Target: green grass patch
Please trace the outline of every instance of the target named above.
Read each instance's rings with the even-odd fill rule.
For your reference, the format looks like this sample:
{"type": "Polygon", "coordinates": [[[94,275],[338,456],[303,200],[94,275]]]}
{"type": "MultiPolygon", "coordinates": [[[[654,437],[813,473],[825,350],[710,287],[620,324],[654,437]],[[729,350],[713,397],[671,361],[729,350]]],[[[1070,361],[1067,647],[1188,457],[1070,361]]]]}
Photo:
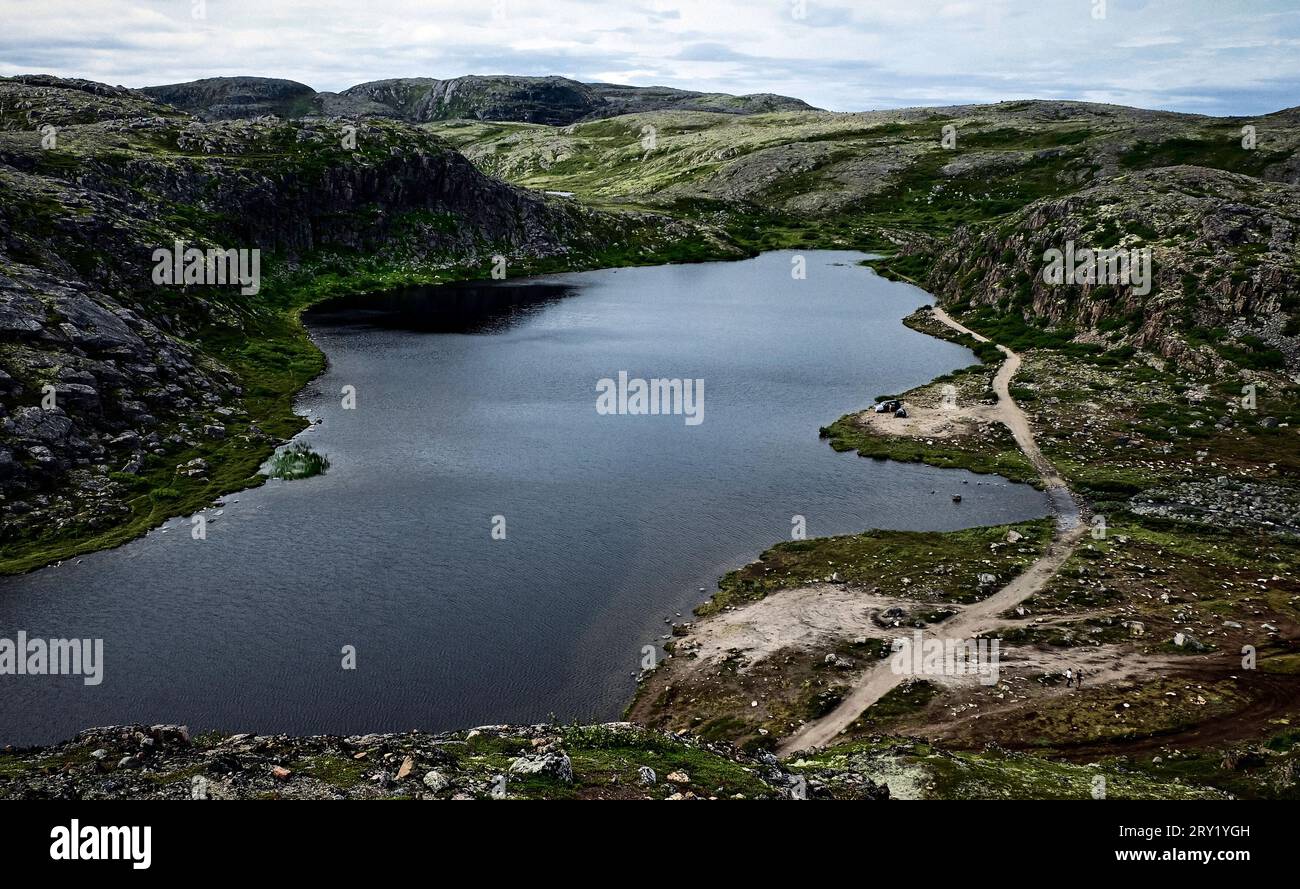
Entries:
{"type": "Polygon", "coordinates": [[[857,414],[850,414],[821,429],[820,434],[838,452],[854,451],[865,458],[922,463],[942,468],[964,469],[975,473],[1000,475],[1008,480],[1040,486],[1041,480],[1032,465],[1016,445],[1010,431],[1000,425],[992,436],[956,440],[932,439],[930,443],[923,439],[875,433],[856,422],[857,414]]]}
{"type": "Polygon", "coordinates": [[[330,464],[328,458],[314,451],[307,445],[299,443],[290,446],[276,454],[270,461],[267,474],[271,477],[290,480],[307,478],[322,474],[328,470],[330,464]]]}
{"type": "Polygon", "coordinates": [[[722,577],[718,591],[709,602],[695,610],[701,618],[730,606],[760,599],[777,590],[807,585],[837,576],[840,581],[870,589],[879,588],[883,594],[918,598],[937,593],[946,601],[967,602],[976,601],[1006,583],[1036,558],[1052,536],[1053,522],[1047,518],[1009,525],[984,527],[947,532],[894,531],[874,529],[861,534],[782,542],[764,552],[757,561],[722,577]],[[1004,544],[1010,530],[1015,530],[1025,538],[1016,545],[1004,544]],[[980,585],[979,575],[993,574],[995,583],[980,585]]]}

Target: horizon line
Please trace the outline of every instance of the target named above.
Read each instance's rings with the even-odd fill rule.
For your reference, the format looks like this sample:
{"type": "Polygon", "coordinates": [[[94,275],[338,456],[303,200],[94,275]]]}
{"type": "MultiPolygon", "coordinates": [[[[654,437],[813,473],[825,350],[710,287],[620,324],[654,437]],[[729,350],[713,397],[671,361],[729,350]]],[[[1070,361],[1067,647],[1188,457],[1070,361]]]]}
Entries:
{"type": "Polygon", "coordinates": [[[41,71],[31,71],[13,74],[0,75],[0,79],[15,79],[25,77],[50,77],[67,80],[76,79],[107,86],[137,91],[167,86],[180,86],[204,81],[219,80],[254,79],[292,83],[311,89],[314,93],[338,95],[357,86],[393,80],[423,80],[444,81],[475,77],[487,78],[502,77],[537,79],[555,78],[585,85],[619,86],[640,89],[668,89],[707,95],[727,95],[739,97],[773,95],[800,101],[809,106],[807,111],[796,109],[760,113],[793,113],[864,114],[897,111],[932,110],[966,107],[976,108],[1023,102],[1060,103],[1100,107],[1120,108],[1189,117],[1236,119],[1267,117],[1300,107],[1300,105],[1289,105],[1259,114],[1214,114],[1069,98],[1048,98],[1029,96],[1001,99],[995,102],[959,102],[902,105],[850,110],[837,110],[818,107],[797,96],[769,90],[745,93],[730,93],[671,86],[666,84],[639,84],[597,80],[584,80],[560,74],[535,75],[502,73],[496,74],[465,74],[452,77],[439,77],[428,75],[402,75],[362,81],[340,90],[321,90],[304,81],[292,78],[255,74],[213,75],[184,80],[133,86],[105,81],[79,75],[59,74],[41,71]]]}

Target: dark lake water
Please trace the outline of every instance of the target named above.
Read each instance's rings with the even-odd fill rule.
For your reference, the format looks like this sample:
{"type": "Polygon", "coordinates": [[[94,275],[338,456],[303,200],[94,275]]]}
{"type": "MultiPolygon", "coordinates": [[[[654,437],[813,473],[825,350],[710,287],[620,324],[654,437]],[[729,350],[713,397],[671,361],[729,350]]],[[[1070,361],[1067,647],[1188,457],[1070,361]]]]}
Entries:
{"type": "Polygon", "coordinates": [[[617,718],[631,694],[643,647],[666,632],[665,619],[701,603],[720,575],[790,535],[793,515],[805,515],[809,537],[869,528],[949,529],[1045,516],[1045,495],[995,478],[835,454],[817,430],[844,413],[973,361],[968,350],[909,331],[898,320],[930,298],[918,289],[884,281],[857,264],[859,253],[807,252],[807,280],[792,280],[789,252],[739,262],[600,271],[518,282],[443,288],[346,301],[312,312],[307,320],[331,367],[301,398],[301,410],[324,421],[300,436],[333,463],[327,475],[233,494],[198,542],[184,517],[126,546],[0,583],[0,634],[104,639],[104,683],[90,688],[74,677],[0,676],[0,744],[58,741],[87,726],[126,722],[180,722],[196,730],[319,733],[456,728],[496,722],[617,718]],[[597,382],[624,371],[632,378],[704,379],[703,422],[691,426],[682,415],[602,415],[596,411],[597,382]],[[341,669],[344,645],[356,646],[356,670],[341,669]],[[356,408],[341,407],[342,387],[355,386],[356,408]],[[504,516],[505,540],[492,539],[493,516],[504,516]]]}

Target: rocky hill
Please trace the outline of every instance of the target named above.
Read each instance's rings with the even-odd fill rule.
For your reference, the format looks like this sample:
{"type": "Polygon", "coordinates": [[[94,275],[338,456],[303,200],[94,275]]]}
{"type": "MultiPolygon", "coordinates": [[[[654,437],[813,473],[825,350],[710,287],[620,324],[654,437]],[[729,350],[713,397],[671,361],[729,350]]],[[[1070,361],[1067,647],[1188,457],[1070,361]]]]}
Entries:
{"type": "Polygon", "coordinates": [[[1254,119],[1225,119],[1076,102],[1027,101],[847,114],[807,111],[738,116],[680,111],[643,113],[562,127],[455,121],[431,125],[486,171],[529,187],[570,192],[599,204],[646,207],[725,224],[737,238],[762,246],[871,246],[899,254],[886,268],[928,288],[956,307],[976,305],[1081,342],[1148,349],[1163,357],[1195,367],[1231,366],[1300,372],[1300,129],[1294,109],[1254,119]],[[1043,278],[1045,250],[1064,249],[1068,241],[1083,249],[1151,249],[1155,276],[1149,293],[1139,295],[1122,283],[1051,286],[1043,278]]]}
{"type": "Polygon", "coordinates": [[[258,465],[275,442],[297,429],[288,400],[321,366],[296,320],[296,308],[320,296],[320,288],[380,288],[406,281],[486,275],[493,255],[507,258],[512,273],[547,262],[564,267],[615,264],[730,249],[692,224],[637,213],[603,213],[511,186],[484,175],[437,136],[394,120],[283,122],[272,118],[204,123],[135,91],[40,76],[0,80],[0,538],[5,570],[21,569],[85,547],[120,541],[234,487],[256,482],[258,465]],[[249,293],[239,283],[159,284],[154,253],[179,244],[185,249],[259,250],[262,281],[249,293]]]}
{"type": "Polygon", "coordinates": [[[320,92],[295,81],[253,77],[226,77],[144,88],[140,92],[205,120],[249,118],[269,114],[287,118],[321,115],[389,117],[415,123],[461,118],[562,125],[634,112],[679,109],[735,114],[748,114],[784,110],[813,110],[799,99],[769,94],[745,95],[709,94],[664,87],[638,87],[599,83],[588,84],[562,77],[486,76],[475,75],[448,79],[402,78],[365,82],[337,93],[320,92]]]}
{"type": "Polygon", "coordinates": [[[316,91],[306,85],[289,80],[255,77],[217,77],[182,83],[142,88],[140,92],[158,101],[207,120],[246,119],[266,115],[274,115],[285,118],[297,118],[316,111],[316,91]]]}
{"type": "Polygon", "coordinates": [[[1229,364],[1257,370],[1300,371],[1300,274],[1296,241],[1300,233],[1300,189],[1295,184],[1264,181],[1247,175],[1198,166],[1182,165],[1133,171],[1087,187],[1068,196],[1037,201],[993,227],[964,226],[937,247],[920,254],[931,263],[918,279],[950,305],[1016,313],[1032,325],[1081,334],[1084,340],[1108,346],[1132,345],[1183,365],[1209,371],[1229,364]],[[1148,294],[1142,284],[1095,282],[1066,287],[1043,281],[1043,253],[1071,242],[1106,249],[1151,249],[1153,271],[1148,294]]]}

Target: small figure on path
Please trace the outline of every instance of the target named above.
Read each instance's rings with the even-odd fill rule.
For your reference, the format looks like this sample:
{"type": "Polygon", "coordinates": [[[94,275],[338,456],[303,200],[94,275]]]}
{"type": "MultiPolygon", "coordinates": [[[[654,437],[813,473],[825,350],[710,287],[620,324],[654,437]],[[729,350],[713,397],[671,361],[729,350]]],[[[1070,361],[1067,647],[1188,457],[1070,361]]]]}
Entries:
{"type": "Polygon", "coordinates": [[[1073,682],[1073,674],[1071,669],[1066,669],[1065,675],[1067,682],[1067,688],[1072,686],[1073,682]]]}

